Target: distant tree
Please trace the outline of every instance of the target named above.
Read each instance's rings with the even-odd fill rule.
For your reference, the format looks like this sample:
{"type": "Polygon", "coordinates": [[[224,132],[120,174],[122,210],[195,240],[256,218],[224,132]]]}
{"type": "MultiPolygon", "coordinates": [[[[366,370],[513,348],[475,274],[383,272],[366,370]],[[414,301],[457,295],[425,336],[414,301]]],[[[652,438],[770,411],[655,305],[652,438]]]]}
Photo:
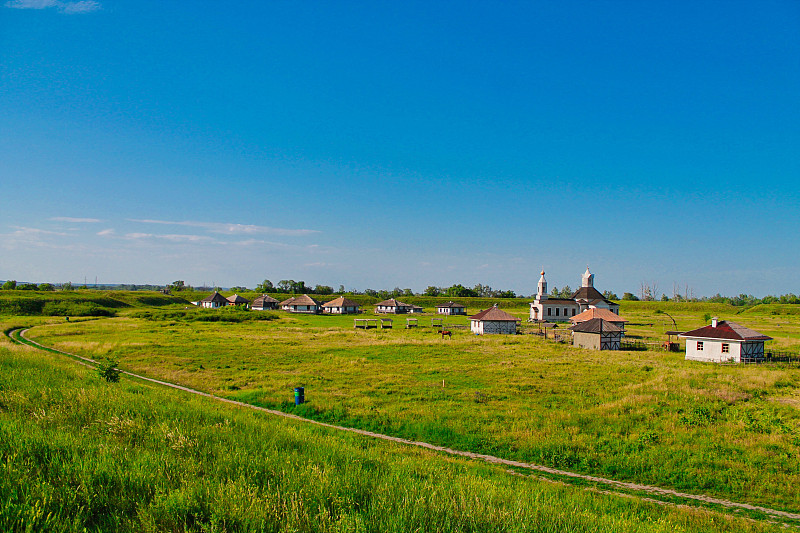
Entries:
{"type": "Polygon", "coordinates": [[[515,291],[511,290],[507,290],[505,291],[498,291],[496,292],[496,296],[500,298],[516,298],[516,294],[515,291]]]}
{"type": "Polygon", "coordinates": [[[42,283],[38,285],[38,290],[41,291],[54,291],[54,287],[52,284],[48,283],[42,283]]]}
{"type": "Polygon", "coordinates": [[[313,292],[320,295],[328,295],[333,294],[333,288],[329,286],[325,285],[319,285],[319,284],[314,287],[313,292]]]}
{"type": "Polygon", "coordinates": [[[561,291],[556,287],[558,286],[553,286],[550,292],[549,296],[553,298],[560,298],[561,291]]]}
{"type": "Polygon", "coordinates": [[[447,288],[444,292],[445,295],[449,297],[463,298],[466,297],[476,297],[477,295],[473,290],[464,286],[460,284],[457,284],[447,288]]]}
{"type": "Polygon", "coordinates": [[[34,291],[38,289],[37,285],[33,283],[26,283],[16,286],[17,290],[29,290],[34,291]]]}
{"type": "Polygon", "coordinates": [[[246,287],[240,286],[235,286],[231,288],[231,290],[237,293],[242,292],[244,292],[248,290],[246,287]]]}
{"type": "Polygon", "coordinates": [[[639,301],[639,298],[635,295],[629,292],[625,292],[623,295],[622,300],[629,301],[639,301]]]}
{"type": "Polygon", "coordinates": [[[294,280],[280,280],[277,286],[278,292],[286,293],[290,292],[295,283],[294,280]]]}
{"type": "Polygon", "coordinates": [[[70,281],[63,283],[61,286],[61,290],[65,291],[69,291],[73,290],[73,285],[70,281]]]}
{"type": "Polygon", "coordinates": [[[605,298],[609,300],[618,300],[619,298],[616,294],[611,291],[607,290],[602,293],[605,298]]]}
{"type": "Polygon", "coordinates": [[[264,293],[271,292],[274,290],[273,284],[269,279],[265,279],[255,288],[256,292],[264,293]]]}
{"type": "Polygon", "coordinates": [[[364,290],[364,294],[367,295],[375,297],[379,296],[379,292],[373,289],[370,289],[368,288],[364,290]]]}
{"type": "Polygon", "coordinates": [[[661,300],[663,302],[667,302],[669,301],[669,297],[665,294],[662,293],[661,300]]]}
{"type": "Polygon", "coordinates": [[[338,289],[336,292],[336,294],[344,294],[346,291],[345,286],[341,284],[340,284],[338,289]]]}
{"type": "Polygon", "coordinates": [[[174,292],[177,292],[185,290],[187,288],[184,281],[182,280],[178,280],[173,282],[168,286],[168,289],[174,292]]]}
{"type": "Polygon", "coordinates": [[[432,297],[438,296],[441,294],[441,290],[439,287],[433,286],[428,286],[423,293],[426,296],[434,296],[432,297]]]}
{"type": "Polygon", "coordinates": [[[405,288],[404,290],[403,288],[403,293],[402,295],[407,297],[410,296],[414,296],[414,292],[409,288],[405,288]]]}
{"type": "Polygon", "coordinates": [[[17,282],[14,280],[7,280],[2,286],[3,291],[4,290],[13,290],[17,287],[17,282]]]}
{"type": "Polygon", "coordinates": [[[560,292],[560,297],[564,299],[567,299],[571,297],[571,296],[574,291],[571,289],[569,285],[566,285],[560,292]]]}

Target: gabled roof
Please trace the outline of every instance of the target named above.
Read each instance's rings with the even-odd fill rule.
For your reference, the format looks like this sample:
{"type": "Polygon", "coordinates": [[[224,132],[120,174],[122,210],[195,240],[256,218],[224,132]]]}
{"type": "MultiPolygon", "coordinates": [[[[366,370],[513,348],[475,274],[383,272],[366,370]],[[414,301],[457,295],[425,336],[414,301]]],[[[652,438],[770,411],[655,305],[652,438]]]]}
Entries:
{"type": "Polygon", "coordinates": [[[201,300],[201,302],[214,302],[222,304],[227,304],[228,300],[215,290],[214,293],[201,300]]]}
{"type": "Polygon", "coordinates": [[[342,296],[323,304],[322,307],[358,307],[361,305],[356,302],[342,296]]]}
{"type": "Polygon", "coordinates": [[[278,300],[269,296],[265,294],[253,300],[252,305],[254,307],[260,307],[266,304],[274,303],[278,303],[278,300]]]}
{"type": "Polygon", "coordinates": [[[680,337],[694,337],[714,339],[747,341],[752,340],[761,340],[765,341],[773,339],[756,331],[732,322],[726,321],[718,321],[716,327],[710,325],[680,334],[680,337]]]}
{"type": "Polygon", "coordinates": [[[617,333],[622,331],[622,329],[614,324],[601,318],[592,318],[592,319],[581,322],[570,328],[573,332],[596,333],[600,334],[605,333],[617,333]]]}
{"type": "Polygon", "coordinates": [[[283,307],[284,306],[290,305],[296,298],[297,297],[291,297],[279,303],[279,305],[283,307]]]}
{"type": "Polygon", "coordinates": [[[587,300],[585,301],[600,300],[607,301],[605,297],[598,291],[594,287],[588,286],[590,287],[582,287],[573,293],[571,297],[574,300],[587,300]]]}
{"type": "Polygon", "coordinates": [[[496,304],[495,305],[470,317],[471,320],[490,321],[521,321],[521,319],[499,309],[496,304]]]}
{"type": "Polygon", "coordinates": [[[466,308],[466,306],[462,304],[456,303],[451,301],[447,301],[449,302],[437,304],[436,307],[439,308],[466,308]]]}
{"type": "Polygon", "coordinates": [[[621,323],[627,322],[627,320],[606,309],[598,308],[591,308],[569,319],[574,323],[583,322],[596,318],[602,319],[608,322],[621,323]]]}
{"type": "Polygon", "coordinates": [[[288,305],[295,306],[301,305],[310,306],[319,306],[321,303],[305,294],[292,298],[288,305]]]}
{"type": "Polygon", "coordinates": [[[246,304],[250,303],[250,301],[243,297],[238,295],[239,294],[235,294],[233,295],[228,297],[227,300],[229,303],[236,304],[246,304]]]}
{"type": "Polygon", "coordinates": [[[375,304],[375,306],[396,307],[413,307],[409,304],[405,304],[393,298],[388,299],[375,304]]]}

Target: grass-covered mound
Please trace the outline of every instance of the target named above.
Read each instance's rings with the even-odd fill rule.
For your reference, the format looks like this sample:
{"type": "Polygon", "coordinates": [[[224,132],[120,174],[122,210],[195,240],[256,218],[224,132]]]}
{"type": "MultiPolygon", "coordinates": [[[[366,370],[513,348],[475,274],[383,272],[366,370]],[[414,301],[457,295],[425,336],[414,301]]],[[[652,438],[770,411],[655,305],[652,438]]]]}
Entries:
{"type": "Polygon", "coordinates": [[[766,531],[765,526],[700,510],[668,507],[510,475],[502,469],[264,415],[124,379],[114,385],[101,380],[96,373],[64,358],[0,342],[0,531],[177,531],[404,531],[663,532],[766,531]]]}
{"type": "Polygon", "coordinates": [[[118,310],[127,308],[158,307],[179,304],[189,304],[184,298],[147,291],[100,291],[88,290],[66,291],[36,291],[6,290],[0,292],[0,315],[35,316],[114,316],[118,310]]]}

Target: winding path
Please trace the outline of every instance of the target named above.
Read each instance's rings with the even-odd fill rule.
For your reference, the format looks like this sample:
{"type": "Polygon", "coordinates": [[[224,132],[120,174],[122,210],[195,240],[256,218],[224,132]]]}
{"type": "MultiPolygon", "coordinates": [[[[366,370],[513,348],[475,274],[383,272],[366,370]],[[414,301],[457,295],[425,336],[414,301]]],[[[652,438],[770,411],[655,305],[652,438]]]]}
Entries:
{"type": "MultiPolygon", "coordinates": [[[[339,431],[344,431],[409,446],[413,446],[451,455],[480,460],[490,463],[526,470],[591,482],[620,489],[631,490],[650,494],[695,501],[704,504],[710,504],[732,509],[759,512],[774,518],[792,521],[800,521],[800,513],[794,513],[746,503],[741,503],[703,495],[692,494],[653,486],[621,481],[562,470],[540,465],[506,459],[490,455],[469,452],[359,429],[335,425],[310,419],[287,413],[217,396],[169,382],[163,381],[126,371],[120,369],[121,373],[127,376],[229,404],[339,431]]],[[[24,343],[51,352],[56,352],[70,357],[87,366],[95,366],[100,363],[92,359],[42,345],[26,337],[27,329],[17,329],[7,333],[13,342],[21,342],[13,336],[17,333],[24,343]]],[[[598,492],[630,497],[630,494],[602,491],[598,492]]],[[[641,498],[657,503],[675,505],[663,501],[641,498]]]]}

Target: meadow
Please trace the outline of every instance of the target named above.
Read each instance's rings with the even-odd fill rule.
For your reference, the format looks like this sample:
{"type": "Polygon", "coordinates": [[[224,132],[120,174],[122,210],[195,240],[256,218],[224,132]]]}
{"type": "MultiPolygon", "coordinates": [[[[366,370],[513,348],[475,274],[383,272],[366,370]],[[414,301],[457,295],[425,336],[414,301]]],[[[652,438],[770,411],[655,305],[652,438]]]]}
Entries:
{"type": "MultiPolygon", "coordinates": [[[[267,320],[216,323],[199,319],[221,311],[181,309],[126,310],[120,316],[74,322],[39,318],[48,323],[32,330],[29,336],[44,344],[94,358],[111,356],[121,368],[178,383],[219,395],[316,419],[422,441],[616,479],[649,484],[796,511],[800,510],[800,499],[795,488],[800,480],[799,369],[787,366],[734,366],[685,362],[680,352],[595,352],[578,349],[533,335],[478,337],[456,328],[452,340],[442,339],[429,327],[404,330],[405,317],[396,317],[392,330],[353,330],[353,317],[314,316],[262,313],[267,320]],[[292,404],[292,388],[304,385],[308,402],[300,407],[292,404]]],[[[800,345],[800,316],[777,309],[740,309],[721,304],[624,303],[621,314],[630,320],[630,336],[659,341],[674,324],[664,313],[674,316],[681,330],[701,326],[709,313],[753,327],[775,337],[774,344],[790,350],[800,345]]],[[[528,311],[522,306],[508,309],[522,317],[528,311]]],[[[422,315],[419,324],[429,324],[431,315],[422,315]]],[[[461,316],[445,322],[467,324],[461,316]]]]}
{"type": "MultiPolygon", "coordinates": [[[[92,370],[61,356],[10,343],[4,336],[0,342],[0,531],[124,532],[343,531],[538,532],[671,532],[774,531],[780,526],[683,506],[668,506],[530,477],[512,476],[502,468],[277,418],[125,378],[120,383],[107,383],[92,370]]],[[[28,325],[43,324],[52,319],[27,317],[28,325]]],[[[2,320],[3,330],[16,326],[14,321],[2,320]]],[[[99,321],[80,323],[79,327],[100,326],[99,321]]]]}

